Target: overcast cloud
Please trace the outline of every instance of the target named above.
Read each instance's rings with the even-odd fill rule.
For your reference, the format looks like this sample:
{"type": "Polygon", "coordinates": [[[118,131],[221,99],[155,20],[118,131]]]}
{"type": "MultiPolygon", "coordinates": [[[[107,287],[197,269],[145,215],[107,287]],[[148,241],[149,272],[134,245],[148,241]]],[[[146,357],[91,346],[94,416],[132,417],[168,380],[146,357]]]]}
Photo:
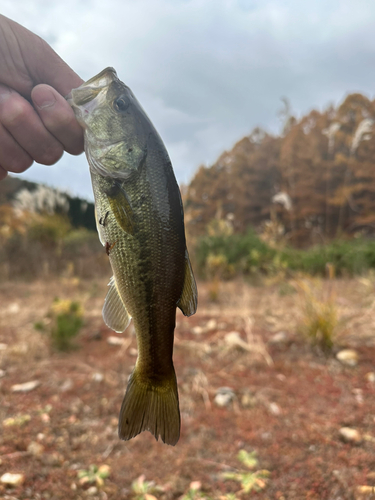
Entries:
{"type": "MultiPolygon", "coordinates": [[[[88,79],[107,66],[115,67],[120,78],[131,87],[161,135],[169,151],[178,181],[187,183],[199,165],[213,163],[222,151],[231,148],[235,142],[259,125],[271,132],[278,132],[280,125],[276,115],[282,106],[280,99],[284,95],[290,100],[293,112],[299,117],[313,108],[323,109],[330,103],[338,104],[349,92],[358,91],[373,98],[375,91],[375,3],[370,0],[317,0],[313,2],[302,0],[77,0],[54,1],[50,0],[2,0],[1,13],[15,20],[46,39],[67,63],[84,79],[88,79]]],[[[22,177],[48,183],[92,199],[88,167],[84,157],[75,158],[66,154],[57,165],[50,167],[34,165],[22,177]]]]}

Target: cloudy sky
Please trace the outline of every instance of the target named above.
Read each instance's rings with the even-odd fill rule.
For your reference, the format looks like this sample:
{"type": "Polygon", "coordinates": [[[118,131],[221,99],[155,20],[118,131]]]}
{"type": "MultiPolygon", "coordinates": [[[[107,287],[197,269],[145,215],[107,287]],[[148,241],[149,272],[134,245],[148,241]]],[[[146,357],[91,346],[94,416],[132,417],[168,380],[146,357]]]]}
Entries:
{"type": "MultiPolygon", "coordinates": [[[[280,98],[285,96],[290,100],[293,111],[298,117],[313,108],[322,109],[331,103],[338,104],[348,92],[359,91],[374,99],[375,91],[375,2],[371,0],[88,0],[1,0],[1,12],[46,39],[59,54],[84,79],[88,79],[107,66],[115,67],[120,78],[131,87],[161,135],[169,151],[178,181],[188,183],[199,164],[212,164],[223,150],[231,148],[235,142],[259,125],[274,134],[281,128],[278,113],[282,107],[280,98]]],[[[92,198],[88,167],[83,155],[77,158],[66,154],[55,166],[34,165],[22,176],[31,180],[43,181],[88,198],[92,198]]]]}

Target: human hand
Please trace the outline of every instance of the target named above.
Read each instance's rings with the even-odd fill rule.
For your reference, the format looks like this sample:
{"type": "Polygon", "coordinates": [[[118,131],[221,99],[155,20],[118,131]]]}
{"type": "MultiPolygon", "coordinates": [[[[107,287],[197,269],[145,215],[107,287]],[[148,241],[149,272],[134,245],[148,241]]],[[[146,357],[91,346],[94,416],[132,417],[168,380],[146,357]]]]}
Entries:
{"type": "Polygon", "coordinates": [[[31,166],[33,161],[50,166],[59,160],[64,151],[77,155],[83,151],[83,137],[82,130],[75,118],[73,110],[64,98],[72,89],[80,86],[83,81],[53,50],[45,41],[25,28],[0,14],[0,179],[4,178],[8,172],[21,173],[31,166]]]}

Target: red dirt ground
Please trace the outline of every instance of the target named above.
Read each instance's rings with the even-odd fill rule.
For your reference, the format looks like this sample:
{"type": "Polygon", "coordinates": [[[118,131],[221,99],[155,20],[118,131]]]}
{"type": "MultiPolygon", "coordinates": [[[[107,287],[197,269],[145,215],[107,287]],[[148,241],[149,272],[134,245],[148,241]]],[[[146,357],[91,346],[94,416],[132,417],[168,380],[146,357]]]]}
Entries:
{"type": "Polygon", "coordinates": [[[367,373],[375,371],[374,290],[367,284],[354,281],[334,282],[344,338],[340,340],[342,346],[354,346],[359,354],[359,364],[354,367],[343,366],[333,355],[326,356],[311,348],[297,332],[300,310],[300,295],[282,292],[278,284],[252,287],[241,282],[221,285],[218,303],[209,303],[207,285],[200,286],[200,305],[196,316],[186,319],[178,312],[174,360],[179,384],[182,430],[180,440],[175,447],[163,445],[146,432],[126,443],[117,439],[117,420],[128,377],[135,362],[136,339],[127,332],[123,336],[130,341],[122,346],[108,345],[107,338],[114,334],[102,323],[101,310],[107,281],[81,283],[56,281],[27,284],[8,283],[0,285],[0,343],[8,344],[0,353],[0,368],[6,372],[0,380],[0,476],[7,472],[25,474],[24,484],[13,488],[0,484],[0,499],[83,499],[88,497],[102,499],[148,499],[134,491],[132,484],[141,474],[161,488],[148,492],[158,499],[177,499],[186,494],[192,481],[201,482],[201,494],[185,498],[219,498],[237,492],[237,498],[338,500],[372,498],[370,494],[360,494],[359,486],[375,486],[375,383],[369,382],[367,373]],[[51,352],[46,334],[35,331],[33,323],[43,320],[55,296],[82,301],[85,312],[85,324],[78,338],[78,348],[68,353],[51,352]],[[247,470],[236,458],[240,449],[257,452],[258,469],[267,469],[270,473],[267,485],[261,492],[248,494],[239,493],[241,484],[223,479],[223,472],[247,470]],[[90,464],[110,466],[110,474],[101,487],[89,490],[94,484],[80,484],[77,471],[89,468],[90,464]],[[224,386],[232,388],[236,397],[228,407],[218,407],[214,401],[217,389],[224,386]],[[344,426],[357,429],[363,438],[360,444],[343,443],[338,430],[344,426]],[[12,384],[40,380],[40,385],[30,393],[11,392],[12,384]],[[229,345],[224,336],[235,329],[248,347],[242,348],[229,345]],[[29,415],[29,420],[19,425],[4,425],[4,419],[29,415]],[[286,332],[286,341],[274,344],[268,341],[280,329],[286,332]],[[38,443],[42,446],[35,452],[29,443],[38,443]],[[101,382],[93,378],[95,373],[103,374],[101,382]]]}

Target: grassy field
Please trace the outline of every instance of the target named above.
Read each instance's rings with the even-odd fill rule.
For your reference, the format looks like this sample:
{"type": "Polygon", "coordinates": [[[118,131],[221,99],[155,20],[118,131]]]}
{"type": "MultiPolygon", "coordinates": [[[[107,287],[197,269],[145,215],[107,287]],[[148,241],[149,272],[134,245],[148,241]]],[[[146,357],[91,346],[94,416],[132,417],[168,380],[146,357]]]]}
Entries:
{"type": "Polygon", "coordinates": [[[117,419],[127,380],[136,360],[136,342],[132,326],[122,335],[113,334],[102,322],[101,311],[108,279],[82,281],[71,279],[21,283],[9,282],[0,284],[0,427],[0,477],[7,473],[22,474],[20,485],[10,486],[0,482],[0,498],[9,499],[178,499],[236,499],[250,498],[275,499],[354,499],[371,498],[371,487],[375,484],[375,279],[370,276],[355,279],[327,280],[303,278],[288,281],[270,279],[252,286],[240,279],[224,283],[214,282],[199,284],[199,309],[193,318],[185,318],[178,312],[174,356],[179,387],[182,422],[181,439],[174,448],[158,442],[147,432],[126,443],[117,439],[117,419]],[[50,337],[53,302],[56,297],[63,301],[74,301],[82,310],[83,325],[71,351],[61,353],[53,348],[50,337]],[[335,356],[343,348],[354,348],[358,361],[353,367],[341,362],[335,356]],[[322,351],[319,340],[324,324],[334,343],[331,350],[322,351]],[[14,392],[14,385],[37,380],[37,386],[28,392],[14,392]],[[344,426],[356,430],[355,438],[346,438],[339,432],[344,426]],[[121,338],[122,342],[115,346],[107,341],[112,335],[121,338]]]}

